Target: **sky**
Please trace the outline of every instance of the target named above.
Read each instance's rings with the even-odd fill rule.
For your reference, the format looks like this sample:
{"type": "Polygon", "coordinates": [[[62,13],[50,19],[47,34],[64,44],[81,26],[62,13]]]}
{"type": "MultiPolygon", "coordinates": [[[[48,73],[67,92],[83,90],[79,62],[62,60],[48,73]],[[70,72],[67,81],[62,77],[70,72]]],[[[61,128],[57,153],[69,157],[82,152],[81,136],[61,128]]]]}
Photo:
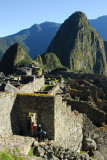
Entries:
{"type": "Polygon", "coordinates": [[[81,11],[85,13],[88,19],[95,19],[101,16],[106,15],[107,15],[107,0],[0,0],[0,37],[2,37],[10,35],[16,33],[21,30],[29,28],[34,24],[36,23],[38,24],[42,23],[46,21],[59,23],[63,23],[68,17],[76,11],[81,11]]]}

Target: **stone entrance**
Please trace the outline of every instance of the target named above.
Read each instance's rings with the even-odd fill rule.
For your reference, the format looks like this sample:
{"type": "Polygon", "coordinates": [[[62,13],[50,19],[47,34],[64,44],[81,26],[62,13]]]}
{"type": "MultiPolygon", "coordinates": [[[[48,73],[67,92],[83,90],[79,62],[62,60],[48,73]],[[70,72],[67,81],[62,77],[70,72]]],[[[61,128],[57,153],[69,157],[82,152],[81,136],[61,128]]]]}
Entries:
{"type": "MultiPolygon", "coordinates": [[[[27,113],[22,113],[27,115],[27,128],[24,129],[24,132],[23,130],[21,131],[23,135],[24,134],[28,136],[32,136],[31,129],[31,124],[33,121],[34,125],[34,130],[33,137],[37,137],[38,135],[38,125],[39,123],[37,111],[36,113],[32,113],[31,112],[27,113]]],[[[25,121],[26,121],[26,120],[25,119],[25,121]]]]}
{"type": "Polygon", "coordinates": [[[20,94],[18,95],[18,99],[19,113],[20,111],[19,117],[19,121],[20,133],[23,135],[27,135],[28,133],[28,118],[27,118],[29,113],[34,113],[32,117],[31,118],[32,120],[35,124],[35,134],[36,136],[37,129],[37,125],[40,123],[42,126],[43,130],[45,130],[49,139],[54,139],[54,98],[56,97],[47,95],[27,94],[20,94]]]}

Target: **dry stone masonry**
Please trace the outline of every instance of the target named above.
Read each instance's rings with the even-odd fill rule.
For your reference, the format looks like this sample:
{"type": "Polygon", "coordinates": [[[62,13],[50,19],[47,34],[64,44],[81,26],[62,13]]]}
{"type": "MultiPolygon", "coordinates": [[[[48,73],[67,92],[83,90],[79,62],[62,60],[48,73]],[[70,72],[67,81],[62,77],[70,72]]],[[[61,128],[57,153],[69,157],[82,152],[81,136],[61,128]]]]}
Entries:
{"type": "MultiPolygon", "coordinates": [[[[10,137],[14,134],[19,135],[23,135],[27,136],[29,134],[28,127],[28,121],[27,116],[28,118],[29,113],[35,113],[35,117],[36,125],[41,123],[43,128],[47,133],[48,139],[54,140],[55,143],[65,148],[69,147],[70,151],[79,152],[83,149],[83,143],[86,144],[86,139],[88,143],[94,144],[95,148],[102,153],[106,160],[107,156],[107,150],[106,152],[107,144],[107,131],[103,129],[99,129],[95,127],[105,121],[106,117],[105,112],[99,110],[96,106],[91,104],[86,101],[82,101],[70,99],[65,99],[68,101],[65,101],[64,97],[60,96],[60,94],[56,94],[60,88],[60,85],[58,84],[51,90],[49,94],[33,94],[42,88],[43,88],[44,84],[44,76],[40,76],[42,77],[35,78],[29,83],[23,85],[19,87],[19,93],[12,93],[4,92],[0,93],[0,133],[1,141],[6,137],[10,137]],[[76,109],[81,113],[76,114],[70,110],[73,110],[76,109]]],[[[96,102],[97,92],[100,97],[101,95],[101,90],[97,91],[96,87],[91,85],[85,81],[75,81],[71,81],[70,84],[72,89],[76,89],[77,91],[72,93],[76,95],[79,88],[82,92],[82,99],[84,99],[84,94],[83,92],[87,93],[87,98],[91,95],[96,102]],[[77,83],[74,82],[79,82],[77,83]]],[[[106,102],[103,102],[102,108],[106,107],[106,102]]],[[[5,142],[3,140],[3,145],[5,142]]],[[[100,102],[99,105],[100,107],[100,102]]]]}

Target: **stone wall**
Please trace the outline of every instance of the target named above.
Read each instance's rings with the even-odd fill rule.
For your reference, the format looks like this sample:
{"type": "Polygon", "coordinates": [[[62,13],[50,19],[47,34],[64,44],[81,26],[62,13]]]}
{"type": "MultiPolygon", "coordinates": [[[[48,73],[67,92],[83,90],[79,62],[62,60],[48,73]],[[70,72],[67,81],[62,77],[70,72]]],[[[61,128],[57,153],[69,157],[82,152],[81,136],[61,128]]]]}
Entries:
{"type": "Polygon", "coordinates": [[[83,136],[82,133],[82,116],[81,114],[77,116],[72,113],[71,112],[71,107],[69,106],[67,106],[66,102],[64,102],[62,101],[62,97],[58,96],[44,95],[32,95],[28,94],[30,95],[18,95],[18,99],[20,108],[20,125],[21,133],[22,133],[26,134],[27,132],[26,127],[27,129],[27,124],[26,118],[28,113],[31,112],[36,113],[37,117],[37,124],[40,123],[42,124],[43,128],[47,133],[47,135],[49,139],[52,139],[59,144],[64,147],[69,147],[73,150],[71,151],[80,151],[82,143],[83,136]]]}
{"type": "Polygon", "coordinates": [[[80,100],[84,100],[87,101],[89,96],[90,96],[90,90],[82,91],[83,90],[70,89],[70,91],[69,92],[72,98],[75,99],[75,97],[79,97],[80,100]]]}
{"type": "Polygon", "coordinates": [[[69,106],[67,106],[66,102],[63,102],[61,97],[60,96],[56,96],[55,99],[55,141],[59,144],[64,147],[70,147],[72,151],[80,151],[82,143],[83,136],[82,133],[82,116],[81,114],[76,116],[72,113],[71,112],[71,107],[69,106]]]}
{"type": "Polygon", "coordinates": [[[7,93],[9,94],[4,93],[2,94],[0,94],[0,136],[3,137],[10,136],[8,135],[15,134],[27,134],[27,116],[29,112],[36,113],[37,113],[37,123],[41,123],[43,127],[44,130],[47,131],[48,136],[50,139],[54,139],[54,96],[40,95],[26,95],[26,93],[22,93],[22,95],[18,95],[13,93],[7,93]]]}
{"type": "Polygon", "coordinates": [[[20,89],[20,93],[34,93],[35,89],[34,86],[34,82],[30,82],[32,83],[25,84],[20,86],[19,91],[20,89]]]}
{"type": "Polygon", "coordinates": [[[43,89],[44,83],[44,76],[39,76],[41,77],[34,77],[34,80],[31,82],[27,84],[21,86],[20,88],[20,92],[23,93],[33,93],[39,91],[42,87],[43,89]]]}
{"type": "Polygon", "coordinates": [[[11,134],[20,134],[27,135],[28,133],[27,120],[27,116],[29,112],[34,113],[36,113],[37,119],[37,124],[41,123],[42,125],[43,130],[45,130],[49,139],[53,139],[54,140],[64,147],[69,147],[74,151],[80,151],[80,150],[82,143],[82,137],[83,139],[82,132],[82,116],[79,115],[77,116],[72,113],[71,114],[71,110],[70,106],[67,106],[66,102],[62,102],[62,97],[58,96],[46,95],[31,94],[26,93],[12,94],[7,94],[0,98],[0,111],[1,109],[0,116],[0,136],[3,137],[8,136],[11,134]]]}
{"type": "Polygon", "coordinates": [[[35,80],[34,84],[35,88],[35,90],[34,88],[35,92],[39,91],[40,89],[44,87],[44,75],[42,76],[36,77],[35,80]]]}
{"type": "Polygon", "coordinates": [[[70,78],[69,82],[71,89],[82,90],[83,91],[90,90],[90,94],[94,100],[95,102],[97,99],[97,90],[96,86],[93,85],[89,83],[88,84],[87,86],[82,86],[77,83],[77,81],[80,81],[78,80],[72,80],[74,79],[71,80],[70,78]],[[89,86],[89,84],[90,84],[90,85],[89,86]]]}
{"type": "Polygon", "coordinates": [[[102,122],[105,122],[105,114],[106,116],[105,112],[101,111],[93,106],[91,106],[93,105],[83,101],[76,101],[68,100],[68,104],[71,105],[71,109],[73,110],[77,109],[76,110],[81,113],[85,113],[90,120],[95,124],[99,126],[100,126],[102,122]]]}
{"type": "MultiPolygon", "coordinates": [[[[0,137],[4,137],[8,136],[12,134],[19,134],[21,133],[26,134],[27,132],[27,116],[29,112],[31,112],[36,113],[37,117],[37,124],[41,122],[43,129],[48,132],[47,133],[48,138],[52,139],[59,144],[65,148],[66,147],[70,147],[72,151],[76,151],[78,152],[81,150],[83,137],[89,137],[89,136],[93,139],[94,139],[97,145],[97,150],[99,150],[107,159],[107,131],[101,128],[98,129],[86,116],[81,114],[75,115],[75,114],[71,112],[71,106],[66,105],[66,102],[62,101],[62,97],[58,96],[45,95],[29,94],[24,94],[26,93],[21,94],[7,93],[2,93],[4,94],[0,94],[0,137]]],[[[89,106],[78,101],[77,100],[74,104],[83,111],[85,110],[86,113],[91,116],[92,120],[96,123],[98,122],[96,121],[103,122],[104,122],[104,113],[100,112],[94,108],[93,109],[89,106]]],[[[72,105],[73,107],[73,102],[72,105]]]]}
{"type": "Polygon", "coordinates": [[[19,132],[18,114],[19,113],[18,111],[16,98],[17,96],[13,93],[4,93],[0,95],[0,135],[1,137],[5,137],[11,135],[13,133],[14,133],[18,134],[19,132]]]}
{"type": "Polygon", "coordinates": [[[18,100],[20,108],[20,114],[19,118],[20,124],[21,134],[23,134],[27,135],[27,116],[29,112],[34,113],[36,113],[37,117],[37,124],[41,123],[40,124],[42,125],[43,131],[44,129],[47,133],[48,138],[53,139],[54,139],[54,96],[44,95],[34,94],[36,95],[28,94],[29,95],[25,94],[26,95],[22,94],[23,95],[18,95],[18,100]]]}
{"type": "Polygon", "coordinates": [[[97,97],[101,99],[104,99],[104,93],[102,88],[98,88],[97,86],[97,97]]]}
{"type": "Polygon", "coordinates": [[[60,85],[58,84],[57,84],[52,88],[53,89],[49,91],[48,94],[51,95],[55,95],[58,91],[60,89],[60,85]]]}

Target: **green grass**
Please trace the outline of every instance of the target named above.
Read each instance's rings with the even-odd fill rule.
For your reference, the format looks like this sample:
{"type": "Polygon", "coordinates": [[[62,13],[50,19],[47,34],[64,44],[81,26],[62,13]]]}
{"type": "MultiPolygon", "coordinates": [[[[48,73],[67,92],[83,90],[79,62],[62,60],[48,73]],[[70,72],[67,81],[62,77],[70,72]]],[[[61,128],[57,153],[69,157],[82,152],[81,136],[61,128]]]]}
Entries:
{"type": "Polygon", "coordinates": [[[34,113],[29,112],[29,115],[26,117],[30,117],[34,115],[34,113]]]}
{"type": "Polygon", "coordinates": [[[53,80],[54,83],[58,83],[59,81],[57,78],[54,82],[53,80]]]}
{"type": "Polygon", "coordinates": [[[43,91],[48,91],[52,89],[54,86],[55,85],[51,85],[45,84],[43,88],[45,90],[43,91]]]}
{"type": "Polygon", "coordinates": [[[12,154],[5,150],[6,151],[2,151],[0,154],[0,160],[27,160],[18,156],[15,156],[14,153],[12,154]]]}
{"type": "Polygon", "coordinates": [[[38,160],[38,157],[39,156],[35,155],[34,150],[35,147],[31,147],[30,152],[29,150],[28,156],[35,156],[37,158],[37,160],[38,160]]]}
{"type": "Polygon", "coordinates": [[[28,156],[34,156],[33,151],[34,147],[31,147],[30,152],[29,150],[28,156]]]}
{"type": "MultiPolygon", "coordinates": [[[[19,156],[18,155],[20,152],[20,150],[17,149],[13,150],[12,154],[11,152],[10,154],[8,150],[6,150],[2,151],[0,154],[0,160],[27,160],[27,158],[23,158],[19,156]],[[15,153],[17,153],[17,157],[15,154],[15,153]]],[[[28,156],[35,156],[37,159],[38,160],[37,156],[33,154],[34,147],[31,147],[30,152],[29,150],[28,156]]]]}
{"type": "Polygon", "coordinates": [[[84,151],[80,151],[80,154],[85,153],[87,152],[84,151]]]}

